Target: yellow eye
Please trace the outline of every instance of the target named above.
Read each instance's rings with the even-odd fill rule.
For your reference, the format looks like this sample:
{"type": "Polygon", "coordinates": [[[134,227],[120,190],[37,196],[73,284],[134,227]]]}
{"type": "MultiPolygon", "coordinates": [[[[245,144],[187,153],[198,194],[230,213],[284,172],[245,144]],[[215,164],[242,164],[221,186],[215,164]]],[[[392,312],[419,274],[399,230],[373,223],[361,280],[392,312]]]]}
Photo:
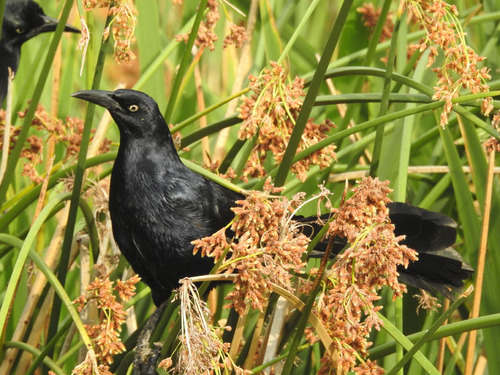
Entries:
{"type": "Polygon", "coordinates": [[[132,104],[134,105],[130,105],[128,108],[130,112],[135,112],[139,110],[139,109],[138,105],[132,104]]]}
{"type": "Polygon", "coordinates": [[[17,34],[22,34],[26,31],[25,30],[21,28],[17,28],[16,31],[17,34]]]}

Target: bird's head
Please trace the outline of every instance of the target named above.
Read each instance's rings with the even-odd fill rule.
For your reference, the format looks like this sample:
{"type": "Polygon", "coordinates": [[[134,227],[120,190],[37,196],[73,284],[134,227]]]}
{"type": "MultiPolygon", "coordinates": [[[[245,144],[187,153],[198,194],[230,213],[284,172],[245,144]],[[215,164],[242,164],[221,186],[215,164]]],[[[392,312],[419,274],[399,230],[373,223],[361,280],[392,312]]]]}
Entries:
{"type": "MultiPolygon", "coordinates": [[[[48,17],[37,3],[31,0],[7,0],[5,7],[4,17],[2,29],[2,41],[8,42],[18,46],[30,39],[42,33],[55,31],[58,24],[58,20],[48,17]]],[[[69,25],[65,25],[64,31],[78,33],[80,33],[80,30],[69,25]]]]}
{"type": "Polygon", "coordinates": [[[166,135],[170,136],[170,133],[156,102],[149,96],[142,92],[128,89],[120,89],[115,91],[93,90],[86,90],[73,93],[72,96],[81,99],[85,100],[103,107],[107,108],[113,118],[118,126],[122,136],[131,137],[135,139],[140,138],[151,138],[166,135]]]}

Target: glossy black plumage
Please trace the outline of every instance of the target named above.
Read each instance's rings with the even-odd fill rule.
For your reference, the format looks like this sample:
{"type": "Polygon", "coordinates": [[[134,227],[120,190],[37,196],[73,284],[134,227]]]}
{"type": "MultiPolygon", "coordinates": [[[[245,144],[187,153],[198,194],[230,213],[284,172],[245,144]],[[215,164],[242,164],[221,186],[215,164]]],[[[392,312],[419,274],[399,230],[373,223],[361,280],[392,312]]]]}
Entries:
{"type": "Polygon", "coordinates": [[[178,280],[183,277],[208,273],[213,266],[213,260],[193,255],[191,241],[212,234],[230,221],[233,214],[230,209],[241,196],[193,172],[183,165],[175,149],[170,132],[155,102],[145,94],[129,90],[117,90],[116,92],[96,91],[82,91],[72,95],[108,108],[119,128],[121,136],[119,150],[112,172],[109,203],[114,237],[121,251],[133,268],[151,288],[154,301],[157,306],[170,295],[172,289],[178,286],[178,280]]]}
{"type": "MultiPolygon", "coordinates": [[[[118,126],[121,134],[120,146],[112,173],[110,193],[110,210],[114,237],[120,249],[134,269],[151,288],[155,304],[159,305],[169,296],[172,289],[178,286],[178,280],[183,277],[208,273],[213,266],[213,260],[193,255],[191,241],[210,235],[230,222],[234,215],[230,209],[243,196],[207,179],[185,167],[178,156],[169,130],[154,100],[142,92],[130,90],[118,90],[114,92],[94,90],[76,92],[72,96],[95,103],[108,109],[118,126]]],[[[446,216],[402,203],[393,203],[388,206],[398,234],[404,231],[408,233],[407,244],[419,252],[422,259],[401,272],[406,283],[430,290],[434,289],[443,292],[464,285],[462,280],[470,276],[472,269],[462,262],[457,253],[450,248],[451,255],[439,253],[455,243],[456,223],[446,216]]],[[[312,234],[316,231],[314,226],[308,226],[312,234]]],[[[299,218],[303,222],[309,219],[299,218]]]]}
{"type": "MultiPolygon", "coordinates": [[[[42,33],[55,31],[59,21],[45,15],[41,7],[35,2],[31,0],[6,0],[0,43],[0,106],[6,95],[7,90],[8,68],[9,66],[14,73],[18,70],[22,44],[32,38],[42,33]]],[[[65,31],[78,33],[81,31],[67,24],[64,29],[65,31]]]]}

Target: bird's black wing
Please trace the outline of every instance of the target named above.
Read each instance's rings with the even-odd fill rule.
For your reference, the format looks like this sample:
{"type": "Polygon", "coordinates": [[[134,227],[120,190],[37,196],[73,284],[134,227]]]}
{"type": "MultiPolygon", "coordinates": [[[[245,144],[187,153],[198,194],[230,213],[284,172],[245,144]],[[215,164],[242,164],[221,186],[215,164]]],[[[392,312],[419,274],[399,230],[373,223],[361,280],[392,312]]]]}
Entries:
{"type": "Polygon", "coordinates": [[[430,252],[420,252],[418,256],[418,261],[411,263],[407,269],[401,267],[398,268],[399,276],[399,280],[404,283],[431,292],[438,292],[450,299],[455,299],[455,294],[461,292],[465,280],[471,277],[474,271],[462,258],[458,252],[449,246],[448,248],[438,250],[434,250],[430,252]]]}
{"type": "Polygon", "coordinates": [[[122,252],[134,269],[151,288],[155,303],[165,300],[173,289],[178,286],[178,280],[184,277],[206,274],[214,267],[213,259],[199,256],[200,254],[193,255],[193,240],[209,236],[229,223],[234,216],[230,208],[235,205],[235,200],[244,197],[187,169],[180,168],[169,171],[168,176],[159,178],[155,181],[142,179],[141,184],[134,184],[134,178],[140,178],[140,172],[133,177],[129,175],[124,183],[115,183],[120,173],[113,171],[114,180],[111,207],[114,236],[122,252]],[[126,188],[127,184],[136,186],[136,199],[131,199],[131,195],[126,188]]]}
{"type": "Polygon", "coordinates": [[[395,232],[396,236],[405,235],[405,239],[403,243],[409,247],[419,252],[429,252],[446,248],[455,244],[457,232],[456,233],[457,226],[456,222],[448,216],[408,204],[400,202],[391,202],[388,205],[391,222],[395,225],[395,232]]]}
{"type": "Polygon", "coordinates": [[[453,300],[455,293],[459,293],[464,284],[464,280],[468,279],[473,273],[473,269],[465,263],[459,253],[451,247],[455,244],[457,233],[457,223],[448,216],[404,203],[400,202],[393,202],[388,205],[389,209],[391,222],[395,225],[395,235],[405,235],[405,239],[402,243],[418,252],[418,261],[412,262],[406,269],[401,266],[398,270],[400,274],[399,280],[405,283],[432,292],[436,291],[453,300]]]}

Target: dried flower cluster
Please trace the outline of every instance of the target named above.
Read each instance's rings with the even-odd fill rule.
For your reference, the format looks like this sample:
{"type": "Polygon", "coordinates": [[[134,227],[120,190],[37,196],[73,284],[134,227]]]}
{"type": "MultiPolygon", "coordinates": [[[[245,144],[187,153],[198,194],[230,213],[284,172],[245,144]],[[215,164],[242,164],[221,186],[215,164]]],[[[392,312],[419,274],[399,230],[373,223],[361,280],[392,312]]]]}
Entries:
{"type": "MultiPolygon", "coordinates": [[[[3,146],[3,140],[5,132],[6,112],[4,109],[0,108],[0,146],[4,147],[3,146]]],[[[11,125],[9,131],[10,129],[10,136],[11,134],[10,143],[10,149],[13,149],[15,145],[16,141],[16,137],[17,137],[20,131],[20,129],[16,128],[15,127],[11,125]]]]}
{"type": "Polygon", "coordinates": [[[234,45],[237,48],[241,48],[247,38],[246,36],[246,32],[245,27],[236,25],[237,24],[231,23],[229,27],[230,28],[230,32],[225,38],[223,42],[223,47],[226,48],[230,46],[230,45],[234,45]]]}
{"type": "MultiPolygon", "coordinates": [[[[495,151],[500,152],[500,141],[493,137],[492,137],[487,141],[486,141],[484,145],[487,151],[491,152],[495,151]]],[[[498,111],[493,117],[492,122],[492,126],[498,131],[500,131],[500,111],[498,111]]]]}
{"type": "Polygon", "coordinates": [[[301,258],[306,249],[310,239],[299,232],[299,226],[291,219],[292,213],[302,204],[303,194],[298,195],[290,200],[278,197],[269,197],[270,193],[275,193],[280,190],[273,187],[269,179],[264,187],[265,193],[257,192],[251,192],[245,200],[236,202],[240,205],[234,208],[235,218],[230,226],[235,235],[234,241],[228,242],[225,228],[217,232],[213,236],[194,241],[195,247],[195,252],[200,251],[205,256],[212,256],[217,260],[229,250],[228,255],[221,267],[222,271],[229,273],[238,272],[234,287],[234,291],[230,292],[226,298],[231,301],[228,307],[233,307],[242,315],[248,302],[254,308],[262,310],[267,299],[272,282],[291,291],[291,271],[300,273],[304,265],[301,258]]]}
{"type": "Polygon", "coordinates": [[[42,160],[43,140],[39,137],[33,135],[26,138],[26,146],[21,152],[20,156],[28,160],[24,165],[22,175],[26,176],[36,183],[41,183],[43,179],[38,173],[35,169],[36,165],[40,164],[42,160]]]}
{"type": "Polygon", "coordinates": [[[109,211],[109,199],[110,177],[94,182],[92,181],[87,191],[83,194],[92,202],[96,225],[101,240],[112,235],[110,214],[109,211]]]}
{"type": "MultiPolygon", "coordinates": [[[[394,227],[390,222],[386,205],[389,201],[388,181],[382,182],[377,179],[365,178],[353,191],[353,195],[338,209],[332,209],[335,216],[329,225],[329,236],[344,237],[351,245],[337,260],[323,282],[323,291],[316,304],[314,310],[334,341],[340,359],[334,364],[326,354],[323,360],[322,373],[327,374],[335,366],[342,373],[353,370],[359,373],[382,373],[383,371],[375,362],[363,361],[370,343],[368,339],[371,330],[380,328],[381,322],[376,313],[382,308],[373,304],[380,298],[377,293],[386,284],[394,290],[394,298],[400,297],[406,289],[398,280],[397,268],[417,259],[416,252],[399,243],[403,238],[394,236],[394,227]]],[[[234,209],[236,219],[228,226],[234,233],[235,240],[227,241],[227,227],[210,237],[195,241],[195,251],[201,251],[203,256],[213,256],[216,260],[226,255],[221,270],[230,273],[237,272],[234,290],[226,297],[231,300],[230,306],[243,315],[248,302],[252,307],[262,309],[270,288],[270,283],[275,283],[291,290],[291,272],[302,272],[303,265],[301,258],[310,240],[298,231],[298,224],[292,221],[293,214],[302,206],[304,196],[300,195],[290,200],[269,198],[270,194],[280,192],[267,179],[264,194],[253,192],[234,209]]],[[[302,290],[310,289],[313,282],[309,281],[302,290]]],[[[307,338],[312,339],[311,331],[307,338]]]]}
{"type": "MultiPolygon", "coordinates": [[[[245,167],[244,176],[261,177],[268,175],[263,166],[269,151],[273,154],[275,164],[281,163],[302,104],[304,81],[296,77],[292,83],[285,84],[289,78],[283,66],[271,61],[271,66],[265,69],[259,77],[251,75],[249,87],[255,93],[250,97],[245,97],[239,109],[239,117],[244,119],[238,134],[239,139],[255,139],[254,149],[245,167]]],[[[328,167],[335,159],[335,146],[331,144],[292,165],[291,169],[303,182],[311,165],[318,165],[322,168],[328,167]]],[[[302,151],[325,138],[334,125],[328,120],[321,124],[315,124],[311,118],[307,123],[297,151],[302,151]]]]}
{"type": "MultiPolygon", "coordinates": [[[[394,290],[394,298],[401,296],[406,289],[398,280],[397,267],[402,265],[406,267],[410,261],[416,260],[416,252],[399,243],[403,238],[394,236],[394,227],[390,222],[386,205],[390,201],[387,196],[390,191],[388,181],[382,182],[377,179],[365,178],[360,182],[358,187],[353,190],[354,194],[338,209],[334,209],[335,218],[330,224],[329,235],[345,238],[351,245],[346,251],[340,254],[325,280],[325,291],[319,299],[314,310],[334,340],[339,356],[336,367],[342,374],[354,368],[358,373],[377,373],[381,371],[375,363],[366,362],[356,365],[357,359],[366,356],[369,345],[368,336],[373,328],[379,329],[382,323],[376,313],[383,307],[373,305],[380,298],[376,292],[387,284],[394,290]]],[[[329,357],[324,357],[322,374],[327,374],[333,365],[329,357]]]]}
{"type": "MultiPolygon", "coordinates": [[[[113,356],[126,350],[120,338],[121,325],[125,322],[126,314],[123,304],[135,295],[135,284],[141,279],[137,276],[134,276],[124,282],[118,280],[114,286],[112,281],[107,278],[96,278],[87,288],[86,292],[79,297],[74,301],[80,312],[91,300],[95,303],[100,314],[100,323],[93,325],[85,325],[89,337],[93,340],[95,346],[96,356],[99,367],[99,372],[104,375],[111,374],[108,367],[113,361],[113,356]],[[122,302],[118,302],[113,292],[117,292],[122,302]]],[[[87,359],[79,365],[73,370],[72,374],[93,374],[92,366],[88,356],[87,359]]]]}
{"type": "MultiPolygon", "coordinates": [[[[468,89],[472,94],[490,91],[486,81],[491,78],[489,71],[486,67],[480,68],[476,65],[486,58],[478,56],[472,48],[467,45],[464,33],[457,17],[458,13],[456,6],[447,4],[444,0],[407,0],[406,4],[426,32],[426,37],[411,48],[422,51],[429,49],[430,53],[428,66],[431,66],[438,53],[437,46],[444,51],[445,62],[441,67],[433,69],[437,74],[438,79],[433,100],[443,100],[445,104],[442,111],[440,123],[443,128],[448,122],[448,116],[453,107],[452,99],[458,97],[461,88],[468,89]]],[[[487,116],[493,108],[491,96],[483,99],[481,109],[482,113],[487,116]]]]}
{"type": "Polygon", "coordinates": [[[210,158],[209,158],[208,162],[204,163],[203,168],[208,170],[216,174],[220,177],[224,179],[231,180],[235,179],[238,177],[235,170],[231,167],[228,167],[226,173],[220,173],[220,170],[219,170],[221,163],[219,160],[214,160],[210,158]]]}
{"type": "MultiPolygon", "coordinates": [[[[360,13],[363,21],[363,25],[367,28],[369,32],[373,32],[378,21],[380,17],[381,12],[381,8],[377,8],[371,3],[364,3],[362,6],[357,8],[356,11],[360,13]]],[[[392,13],[389,14],[385,21],[379,41],[380,42],[391,38],[394,26],[392,19],[392,13]]]]}
{"type": "Polygon", "coordinates": [[[420,290],[420,293],[413,296],[418,302],[417,311],[417,315],[421,308],[429,312],[433,311],[437,311],[440,306],[441,308],[441,305],[436,297],[433,296],[424,290],[420,290]]]}
{"type": "MultiPolygon", "coordinates": [[[[41,135],[32,135],[27,138],[26,145],[20,156],[28,160],[24,165],[22,174],[27,176],[36,183],[40,183],[42,180],[35,167],[42,162],[43,151],[45,142],[44,137],[53,137],[55,141],[63,145],[66,151],[63,161],[66,161],[72,157],[77,155],[80,149],[83,129],[83,120],[67,116],[64,122],[60,119],[53,118],[45,109],[42,105],[38,105],[33,121],[31,126],[41,133],[41,135]]],[[[19,130],[18,128],[11,129],[11,149],[14,147],[19,130]]],[[[0,111],[0,134],[3,135],[5,123],[4,111],[0,111]]],[[[105,152],[109,151],[110,141],[105,141],[101,147],[100,152],[105,152]]],[[[23,112],[18,113],[20,119],[26,117],[27,109],[23,112]]],[[[3,144],[3,137],[0,138],[0,148],[3,144]]]]}
{"type": "MultiPolygon", "coordinates": [[[[83,0],[83,6],[85,11],[91,11],[97,8],[108,7],[108,16],[113,18],[103,33],[104,39],[108,38],[111,31],[115,40],[114,49],[114,58],[117,63],[124,62],[128,62],[136,57],[131,48],[131,44],[134,39],[136,20],[135,14],[137,13],[133,0],[83,0]]],[[[82,44],[88,41],[88,33],[82,35],[82,44]]]]}
{"type": "MultiPolygon", "coordinates": [[[[207,8],[206,17],[200,24],[197,36],[195,40],[195,45],[203,49],[208,47],[211,51],[215,49],[215,43],[218,39],[217,34],[213,31],[220,18],[219,7],[219,0],[207,0],[207,8]]],[[[224,48],[233,45],[240,49],[246,39],[246,29],[231,22],[229,23],[230,33],[225,38],[223,42],[224,48]]],[[[176,40],[186,42],[188,41],[190,33],[180,34],[176,36],[176,40]]]]}
{"type": "Polygon", "coordinates": [[[223,343],[221,337],[225,327],[215,327],[210,325],[208,321],[211,317],[210,311],[207,307],[205,302],[200,299],[196,288],[190,280],[187,278],[180,281],[181,285],[179,289],[178,297],[181,302],[181,335],[180,339],[181,343],[176,369],[170,369],[173,363],[171,358],[162,361],[161,366],[164,370],[173,370],[173,373],[184,374],[216,374],[229,373],[233,370],[235,374],[240,375],[252,374],[251,372],[236,366],[228,354],[229,348],[229,343],[223,343]]]}

